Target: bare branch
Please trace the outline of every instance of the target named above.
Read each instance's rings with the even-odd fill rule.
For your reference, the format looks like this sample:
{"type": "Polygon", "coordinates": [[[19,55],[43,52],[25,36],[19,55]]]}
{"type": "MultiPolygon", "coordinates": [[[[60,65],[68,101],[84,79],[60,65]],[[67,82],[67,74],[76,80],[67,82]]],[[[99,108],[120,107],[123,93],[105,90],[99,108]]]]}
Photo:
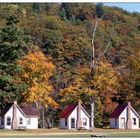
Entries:
{"type": "Polygon", "coordinates": [[[103,18],[104,14],[98,19],[100,20],[96,21],[95,25],[92,36],[92,59],[91,68],[94,69],[95,67],[95,48],[94,44],[95,40],[95,35],[98,25],[102,18],[103,18]]]}
{"type": "Polygon", "coordinates": [[[109,46],[111,42],[111,39],[110,39],[106,46],[105,50],[104,51],[104,52],[99,54],[96,62],[95,63],[95,68],[97,66],[100,59],[100,58],[104,56],[107,51],[109,46]]]}
{"type": "Polygon", "coordinates": [[[111,42],[111,39],[114,34],[114,29],[110,36],[110,38],[107,44],[103,53],[101,52],[98,56],[97,61],[95,63],[95,68],[97,66],[100,59],[100,58],[104,56],[107,51],[109,46],[111,42]]]}
{"type": "Polygon", "coordinates": [[[104,14],[98,19],[100,20],[96,21],[95,25],[92,36],[92,47],[94,45],[95,35],[98,25],[102,18],[103,18],[104,14]]]}

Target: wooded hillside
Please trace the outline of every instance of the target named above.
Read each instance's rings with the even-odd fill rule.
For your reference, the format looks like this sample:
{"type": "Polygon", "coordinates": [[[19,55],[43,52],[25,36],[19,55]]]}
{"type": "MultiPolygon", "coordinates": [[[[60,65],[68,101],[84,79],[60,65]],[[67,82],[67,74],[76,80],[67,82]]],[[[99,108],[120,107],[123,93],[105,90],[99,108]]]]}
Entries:
{"type": "Polygon", "coordinates": [[[129,100],[140,114],[140,13],[130,13],[119,8],[115,7],[113,8],[102,5],[104,4],[78,3],[45,3],[43,4],[35,3],[33,4],[0,4],[0,105],[2,109],[6,103],[15,100],[22,104],[27,103],[35,104],[40,111],[44,110],[47,115],[47,125],[50,119],[53,123],[53,125],[58,125],[60,112],[67,104],[74,103],[81,99],[86,108],[90,112],[91,97],[94,97],[95,105],[95,126],[102,127],[104,123],[108,122],[109,115],[118,104],[127,103],[129,100]],[[92,37],[97,21],[99,21],[95,35],[94,46],[95,44],[95,60],[98,62],[95,68],[94,77],[91,73],[91,63],[93,58],[92,37]]]}

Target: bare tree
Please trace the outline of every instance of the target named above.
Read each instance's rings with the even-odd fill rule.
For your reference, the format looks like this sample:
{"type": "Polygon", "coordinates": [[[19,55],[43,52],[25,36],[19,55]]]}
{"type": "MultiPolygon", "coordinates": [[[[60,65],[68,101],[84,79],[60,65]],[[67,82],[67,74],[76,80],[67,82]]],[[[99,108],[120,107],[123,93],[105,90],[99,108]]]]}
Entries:
{"type": "MultiPolygon", "coordinates": [[[[95,36],[97,28],[100,22],[104,16],[104,13],[100,18],[96,20],[92,35],[92,43],[91,41],[92,49],[92,54],[91,69],[91,77],[94,77],[95,75],[95,71],[96,67],[98,64],[100,60],[105,54],[106,53],[111,42],[111,38],[112,34],[111,33],[110,38],[106,46],[105,47],[104,51],[100,53],[99,54],[96,59],[95,61],[95,36]]],[[[91,104],[91,128],[94,128],[94,99],[95,101],[94,96],[91,96],[90,100],[91,104]]]]}

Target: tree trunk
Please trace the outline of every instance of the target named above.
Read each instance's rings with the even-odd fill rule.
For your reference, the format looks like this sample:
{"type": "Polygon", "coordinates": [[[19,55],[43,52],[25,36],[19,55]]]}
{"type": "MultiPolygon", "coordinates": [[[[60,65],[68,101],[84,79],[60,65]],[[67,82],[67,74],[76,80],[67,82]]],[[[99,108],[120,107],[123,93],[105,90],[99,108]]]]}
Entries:
{"type": "Polygon", "coordinates": [[[91,104],[91,128],[94,128],[94,100],[91,104]]]}
{"type": "MultiPolygon", "coordinates": [[[[92,47],[92,54],[91,69],[91,77],[94,78],[94,77],[96,73],[95,74],[96,68],[96,67],[98,64],[100,60],[105,54],[106,53],[111,42],[111,38],[114,32],[113,30],[113,32],[110,36],[110,37],[106,46],[104,52],[101,52],[96,59],[95,61],[95,34],[99,23],[105,14],[104,14],[98,19],[97,20],[95,23],[95,24],[92,35],[92,39],[91,43],[92,47]]],[[[92,95],[91,100],[91,128],[94,128],[94,95],[92,95]]],[[[91,85],[91,90],[95,89],[94,88],[94,85],[91,85]]]]}
{"type": "MultiPolygon", "coordinates": [[[[92,36],[92,43],[91,41],[92,49],[92,55],[91,70],[91,77],[94,77],[95,75],[95,71],[97,63],[95,61],[95,35],[98,25],[100,21],[103,17],[105,15],[102,15],[96,22],[94,28],[92,36]]],[[[92,95],[91,100],[91,127],[93,130],[94,126],[94,98],[92,95]]],[[[93,84],[91,87],[92,90],[93,86],[93,84]]]]}
{"type": "Polygon", "coordinates": [[[45,128],[45,124],[44,115],[44,106],[42,109],[42,128],[45,128]]]}

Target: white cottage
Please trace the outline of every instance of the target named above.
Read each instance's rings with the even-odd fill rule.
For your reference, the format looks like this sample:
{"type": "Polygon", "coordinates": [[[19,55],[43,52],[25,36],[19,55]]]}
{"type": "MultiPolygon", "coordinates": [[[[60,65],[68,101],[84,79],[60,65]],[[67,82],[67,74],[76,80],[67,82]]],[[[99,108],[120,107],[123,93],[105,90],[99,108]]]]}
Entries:
{"type": "Polygon", "coordinates": [[[5,108],[1,111],[0,118],[0,128],[7,129],[18,129],[24,127],[28,129],[37,129],[38,127],[38,115],[39,115],[38,111],[35,110],[28,106],[24,107],[20,107],[18,106],[16,101],[13,103],[11,103],[7,104],[5,108]]]}
{"type": "Polygon", "coordinates": [[[111,128],[124,129],[139,129],[139,117],[140,117],[139,115],[134,109],[131,105],[130,102],[127,104],[119,105],[112,113],[110,116],[110,126],[111,128]]]}
{"type": "Polygon", "coordinates": [[[73,104],[69,105],[61,112],[60,117],[60,128],[67,129],[82,129],[80,128],[89,129],[90,127],[90,117],[88,113],[86,111],[81,105],[81,103],[82,102],[78,101],[78,104],[73,104]]]}

